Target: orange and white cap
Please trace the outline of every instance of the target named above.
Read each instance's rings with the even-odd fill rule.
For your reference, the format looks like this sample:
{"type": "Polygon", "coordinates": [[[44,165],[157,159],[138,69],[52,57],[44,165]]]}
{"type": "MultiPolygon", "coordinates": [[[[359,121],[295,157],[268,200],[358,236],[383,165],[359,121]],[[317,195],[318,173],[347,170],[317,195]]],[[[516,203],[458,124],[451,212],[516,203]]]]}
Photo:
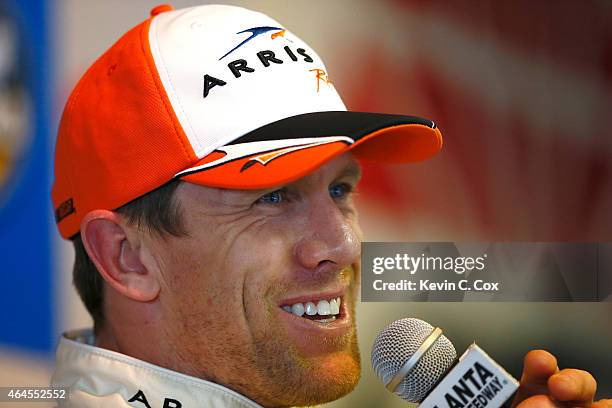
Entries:
{"type": "Polygon", "coordinates": [[[207,5],[178,10],[164,4],[152,10],[151,17],[126,33],[90,67],[76,86],[68,100],[61,121],[56,145],[55,172],[52,196],[57,224],[63,237],[68,238],[79,232],[82,216],[95,209],[115,209],[159,187],[175,178],[207,186],[240,189],[267,188],[287,183],[304,176],[335,156],[350,150],[359,158],[396,162],[418,161],[434,155],[442,146],[441,134],[432,121],[410,116],[349,112],[328,78],[325,65],[310,47],[280,24],[264,14],[233,6],[207,5]]]}

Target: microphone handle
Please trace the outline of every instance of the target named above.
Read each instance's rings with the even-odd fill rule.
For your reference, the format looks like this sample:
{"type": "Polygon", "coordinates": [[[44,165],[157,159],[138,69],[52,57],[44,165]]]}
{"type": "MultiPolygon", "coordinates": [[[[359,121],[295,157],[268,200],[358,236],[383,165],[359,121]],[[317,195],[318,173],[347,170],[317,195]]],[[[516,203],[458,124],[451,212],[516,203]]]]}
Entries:
{"type": "Polygon", "coordinates": [[[520,383],[508,373],[479,347],[474,342],[459,359],[458,363],[453,367],[420,404],[420,408],[444,408],[464,405],[471,407],[480,407],[493,408],[508,407],[520,383]]]}

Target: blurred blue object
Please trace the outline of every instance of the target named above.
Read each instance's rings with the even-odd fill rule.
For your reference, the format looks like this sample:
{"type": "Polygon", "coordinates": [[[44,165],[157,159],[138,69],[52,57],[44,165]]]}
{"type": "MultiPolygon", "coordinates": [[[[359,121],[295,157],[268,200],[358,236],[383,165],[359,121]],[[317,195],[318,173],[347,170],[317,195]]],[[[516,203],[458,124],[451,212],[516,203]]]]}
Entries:
{"type": "Polygon", "coordinates": [[[2,278],[2,288],[0,294],[0,345],[45,355],[53,351],[55,340],[53,336],[54,318],[51,244],[53,231],[52,212],[49,195],[52,173],[50,156],[50,98],[52,83],[52,57],[47,0],[8,0],[0,2],[0,49],[0,92],[3,122],[0,127],[0,272],[2,278]]]}

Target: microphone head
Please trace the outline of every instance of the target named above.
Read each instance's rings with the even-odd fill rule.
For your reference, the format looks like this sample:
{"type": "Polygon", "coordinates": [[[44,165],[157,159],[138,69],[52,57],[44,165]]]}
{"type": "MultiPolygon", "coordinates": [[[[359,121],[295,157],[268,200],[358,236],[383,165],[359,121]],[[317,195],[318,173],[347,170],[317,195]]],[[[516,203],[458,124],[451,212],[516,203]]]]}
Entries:
{"type": "MultiPolygon", "coordinates": [[[[408,360],[417,350],[434,329],[429,323],[415,318],[404,318],[394,322],[378,334],[373,344],[371,356],[372,367],[380,380],[387,385],[408,360]]],[[[423,400],[430,391],[441,379],[455,361],[457,356],[455,348],[445,336],[441,335],[423,355],[396,388],[394,393],[410,402],[417,403],[423,400]]]]}

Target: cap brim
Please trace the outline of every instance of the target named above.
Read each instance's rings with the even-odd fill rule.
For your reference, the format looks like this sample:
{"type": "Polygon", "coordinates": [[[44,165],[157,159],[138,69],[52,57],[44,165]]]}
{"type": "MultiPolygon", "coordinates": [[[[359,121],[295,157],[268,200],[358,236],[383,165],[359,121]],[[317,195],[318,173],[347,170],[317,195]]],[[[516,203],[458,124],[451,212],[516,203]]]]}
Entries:
{"type": "Polygon", "coordinates": [[[357,158],[390,163],[406,163],[424,160],[436,154],[442,148],[442,135],[433,122],[419,117],[372,113],[335,111],[303,114],[283,119],[261,127],[239,138],[208,155],[193,166],[177,174],[182,180],[206,186],[239,189],[262,189],[290,183],[308,174],[338,155],[351,151],[357,158]]]}

